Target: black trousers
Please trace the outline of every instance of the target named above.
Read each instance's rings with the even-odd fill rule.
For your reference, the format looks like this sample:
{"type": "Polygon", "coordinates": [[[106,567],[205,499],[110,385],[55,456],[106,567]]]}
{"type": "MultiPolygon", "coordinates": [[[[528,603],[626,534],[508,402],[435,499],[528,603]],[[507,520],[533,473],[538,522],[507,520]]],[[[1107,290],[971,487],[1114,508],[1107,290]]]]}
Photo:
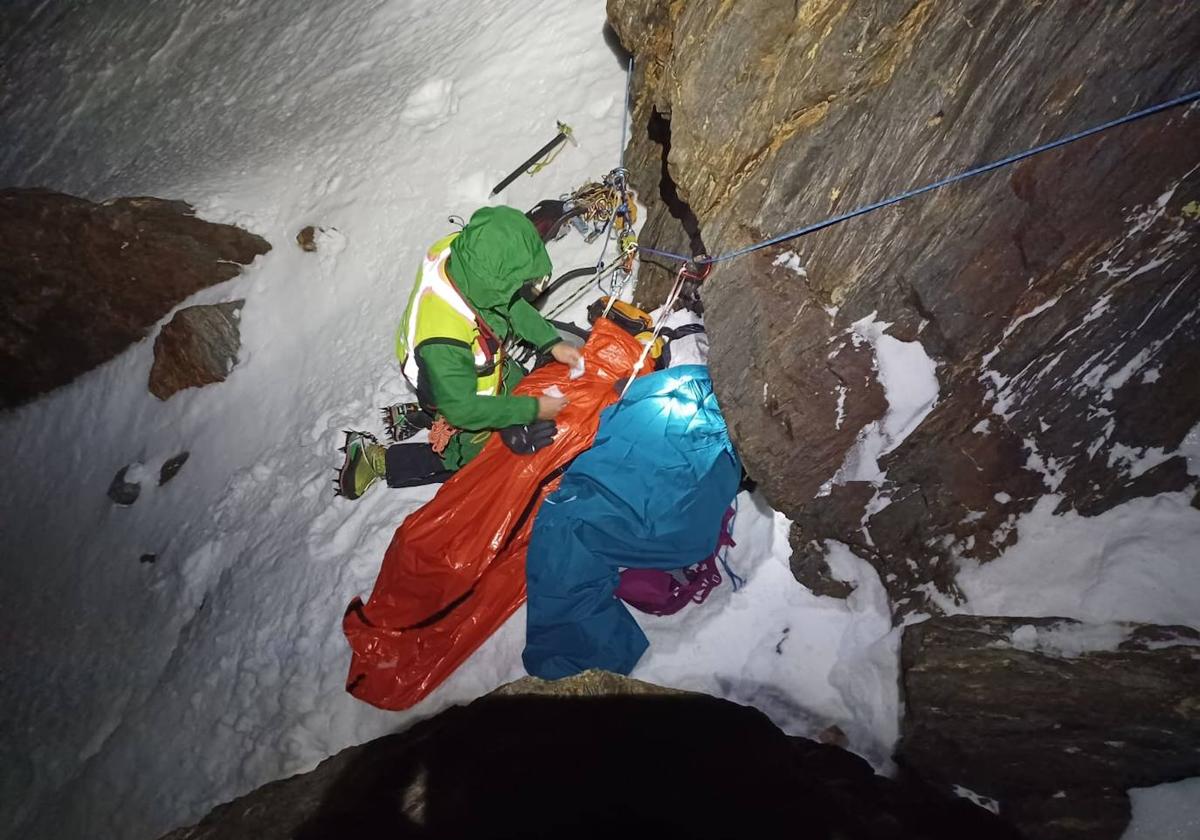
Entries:
{"type": "Polygon", "coordinates": [[[389,487],[398,488],[445,482],[454,472],[446,470],[440,457],[434,453],[428,443],[402,443],[389,446],[386,451],[386,481],[389,487]]]}

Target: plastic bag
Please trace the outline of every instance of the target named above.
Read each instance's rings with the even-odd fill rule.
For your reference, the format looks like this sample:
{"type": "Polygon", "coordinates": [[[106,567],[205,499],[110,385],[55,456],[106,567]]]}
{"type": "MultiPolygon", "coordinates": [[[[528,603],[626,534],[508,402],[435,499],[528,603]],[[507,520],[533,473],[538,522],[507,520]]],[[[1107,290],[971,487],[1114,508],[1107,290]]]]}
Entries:
{"type": "Polygon", "coordinates": [[[514,392],[535,395],[557,386],[570,402],[556,418],[559,431],[553,443],[529,455],[516,455],[494,435],[479,455],[442,486],[434,498],[402,523],[390,544],[368,602],[354,598],[343,617],[343,629],[353,653],[346,688],[355,697],[382,708],[405,709],[420,701],[442,682],[520,606],[525,598],[525,553],[537,510],[545,496],[554,490],[565,466],[592,444],[603,408],[616,401],[613,383],[629,374],[642,348],[636,340],[609,321],[600,318],[583,350],[586,373],[573,381],[565,364],[551,363],[529,374],[514,392]]]}

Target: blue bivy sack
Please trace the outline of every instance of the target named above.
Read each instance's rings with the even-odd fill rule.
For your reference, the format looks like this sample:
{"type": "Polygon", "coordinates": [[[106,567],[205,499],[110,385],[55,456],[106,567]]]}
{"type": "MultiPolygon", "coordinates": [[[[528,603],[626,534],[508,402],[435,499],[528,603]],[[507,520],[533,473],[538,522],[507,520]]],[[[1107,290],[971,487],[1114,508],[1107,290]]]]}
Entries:
{"type": "Polygon", "coordinates": [[[558,489],[546,499],[536,518],[527,555],[528,611],[524,664],[529,674],[552,680],[596,668],[628,675],[648,646],[647,639],[624,603],[614,596],[621,568],[679,569],[701,561],[715,550],[724,515],[740,484],[741,468],[716,401],[706,365],[683,365],[635,379],[622,401],[605,410],[592,448],[578,456],[565,473],[558,489]]]}

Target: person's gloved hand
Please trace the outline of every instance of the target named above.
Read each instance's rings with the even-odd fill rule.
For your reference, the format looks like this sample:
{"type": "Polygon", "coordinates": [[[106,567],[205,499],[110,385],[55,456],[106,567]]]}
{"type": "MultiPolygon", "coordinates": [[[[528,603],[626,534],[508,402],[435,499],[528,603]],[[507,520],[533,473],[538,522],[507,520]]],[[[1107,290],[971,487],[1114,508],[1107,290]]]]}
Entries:
{"type": "Polygon", "coordinates": [[[557,424],[552,420],[540,420],[527,425],[514,425],[499,430],[499,435],[506,446],[516,454],[530,454],[542,448],[552,442],[557,432],[557,424]]]}

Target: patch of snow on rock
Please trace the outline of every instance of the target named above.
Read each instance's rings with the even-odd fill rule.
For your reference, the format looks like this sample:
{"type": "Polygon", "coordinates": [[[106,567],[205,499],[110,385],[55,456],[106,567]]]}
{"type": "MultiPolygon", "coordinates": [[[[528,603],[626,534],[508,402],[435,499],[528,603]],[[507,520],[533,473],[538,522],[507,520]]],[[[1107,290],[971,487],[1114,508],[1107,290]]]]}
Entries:
{"type": "Polygon", "coordinates": [[[855,344],[870,343],[875,353],[877,376],[888,402],[887,412],[881,420],[870,423],[861,430],[854,448],[847,455],[833,482],[859,481],[882,482],[884,475],[878,464],[878,459],[897,448],[935,407],[939,392],[935,362],[928,356],[920,342],[903,342],[885,333],[890,324],[876,320],[873,313],[851,325],[850,333],[855,344]]]}
{"type": "Polygon", "coordinates": [[[807,270],[801,260],[801,256],[792,251],[784,251],[777,256],[771,265],[777,266],[781,266],[802,278],[807,278],[808,274],[807,270]]]}
{"type": "Polygon", "coordinates": [[[1200,564],[1196,563],[1196,546],[1200,544],[1200,511],[1191,506],[1191,493],[1171,493],[1131,500],[1094,517],[1084,517],[1072,511],[1058,517],[1052,514],[1061,497],[1047,494],[1015,522],[1019,540],[999,557],[983,564],[963,559],[956,581],[967,601],[958,606],[947,599],[938,602],[948,611],[1000,616],[1065,617],[1096,623],[1119,621],[1196,626],[1200,615],[1200,564]]]}
{"type": "Polygon", "coordinates": [[[1135,788],[1128,791],[1132,806],[1132,818],[1120,840],[1194,840],[1200,836],[1200,777],[1145,788],[1135,788]]]}
{"type": "Polygon", "coordinates": [[[998,815],[1000,811],[1000,803],[996,800],[977,793],[961,785],[955,784],[952,789],[953,793],[958,797],[966,799],[978,806],[998,815]]]}
{"type": "Polygon", "coordinates": [[[1129,638],[1130,625],[1117,622],[1107,622],[1091,624],[1076,624],[1061,622],[1050,626],[1022,625],[1011,632],[1009,642],[1012,647],[1019,650],[1045,654],[1063,658],[1074,658],[1088,652],[1116,651],[1121,644],[1129,638]]]}

